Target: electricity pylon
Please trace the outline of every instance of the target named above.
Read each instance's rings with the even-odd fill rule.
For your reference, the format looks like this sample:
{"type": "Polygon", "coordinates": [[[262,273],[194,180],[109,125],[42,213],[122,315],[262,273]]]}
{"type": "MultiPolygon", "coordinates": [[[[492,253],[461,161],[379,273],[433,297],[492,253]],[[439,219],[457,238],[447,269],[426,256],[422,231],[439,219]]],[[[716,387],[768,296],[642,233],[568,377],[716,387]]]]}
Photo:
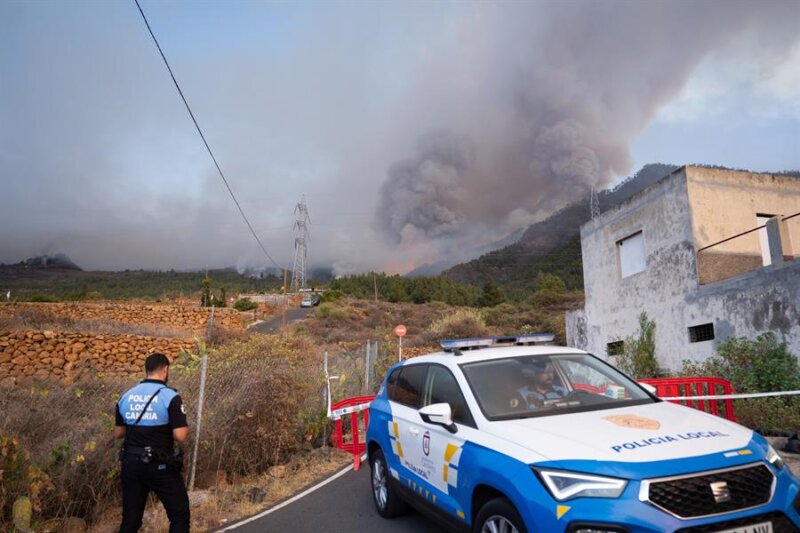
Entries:
{"type": "Polygon", "coordinates": [[[292,289],[295,291],[306,288],[306,272],[307,242],[310,238],[308,227],[310,220],[304,196],[302,196],[301,201],[297,203],[295,209],[296,219],[294,224],[295,240],[295,252],[291,285],[292,289]]]}

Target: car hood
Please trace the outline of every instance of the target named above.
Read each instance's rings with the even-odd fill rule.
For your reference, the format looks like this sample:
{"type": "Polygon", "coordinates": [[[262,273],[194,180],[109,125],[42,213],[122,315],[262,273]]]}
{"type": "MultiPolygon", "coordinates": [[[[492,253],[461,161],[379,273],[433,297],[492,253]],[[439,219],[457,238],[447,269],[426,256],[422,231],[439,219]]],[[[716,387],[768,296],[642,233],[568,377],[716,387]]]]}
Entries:
{"type": "Polygon", "coordinates": [[[689,458],[746,447],[753,437],[752,431],[729,421],[697,410],[665,402],[651,404],[570,414],[504,421],[490,422],[489,433],[511,445],[529,450],[532,461],[539,461],[542,457],[550,461],[580,460],[624,462],[646,462],[689,458]]]}

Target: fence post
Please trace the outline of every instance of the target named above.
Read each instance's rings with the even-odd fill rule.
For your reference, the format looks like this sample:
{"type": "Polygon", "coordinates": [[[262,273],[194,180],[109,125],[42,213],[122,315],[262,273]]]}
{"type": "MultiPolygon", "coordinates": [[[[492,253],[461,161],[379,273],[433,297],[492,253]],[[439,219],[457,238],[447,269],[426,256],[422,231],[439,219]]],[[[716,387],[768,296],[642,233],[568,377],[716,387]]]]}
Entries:
{"type": "Polygon", "coordinates": [[[371,352],[371,341],[367,340],[366,346],[365,357],[365,377],[364,381],[363,394],[367,394],[369,391],[369,371],[371,352]]]}
{"type": "Polygon", "coordinates": [[[213,332],[214,312],[215,307],[212,303],[211,310],[209,321],[209,326],[207,336],[207,341],[211,341],[213,332]]]}
{"type": "MultiPolygon", "coordinates": [[[[201,365],[200,385],[198,399],[197,407],[196,426],[189,481],[189,491],[193,490],[194,486],[197,459],[200,442],[200,434],[202,418],[202,412],[204,400],[206,382],[207,368],[207,353],[204,353],[202,358],[201,365]]],[[[212,308],[212,318],[213,316],[213,306],[212,308]]]]}

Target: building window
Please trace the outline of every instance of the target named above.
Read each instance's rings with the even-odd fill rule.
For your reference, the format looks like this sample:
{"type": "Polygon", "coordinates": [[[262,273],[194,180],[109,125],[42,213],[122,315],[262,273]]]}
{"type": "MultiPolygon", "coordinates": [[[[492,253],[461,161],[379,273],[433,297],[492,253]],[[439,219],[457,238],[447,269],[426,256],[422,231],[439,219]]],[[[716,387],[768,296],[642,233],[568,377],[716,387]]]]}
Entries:
{"type": "Polygon", "coordinates": [[[640,231],[617,242],[621,277],[624,278],[637,273],[644,271],[646,267],[646,260],[643,233],[644,232],[640,231]]]}
{"type": "Polygon", "coordinates": [[[689,334],[689,340],[691,343],[702,342],[715,339],[713,323],[708,323],[690,327],[688,328],[689,334]]]}
{"type": "Polygon", "coordinates": [[[607,356],[618,356],[624,354],[624,341],[615,341],[613,342],[607,343],[607,356]]]}

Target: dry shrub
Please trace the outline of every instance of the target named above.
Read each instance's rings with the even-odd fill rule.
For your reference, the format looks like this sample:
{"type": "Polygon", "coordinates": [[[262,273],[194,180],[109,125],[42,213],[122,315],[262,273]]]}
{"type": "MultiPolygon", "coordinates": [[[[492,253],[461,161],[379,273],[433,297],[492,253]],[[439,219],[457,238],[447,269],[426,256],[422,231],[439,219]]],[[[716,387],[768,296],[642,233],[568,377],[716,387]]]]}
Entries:
{"type": "Polygon", "coordinates": [[[4,458],[15,457],[14,461],[1,467],[4,471],[3,478],[14,478],[16,482],[3,486],[2,508],[0,515],[0,530],[10,519],[10,507],[18,497],[27,496],[33,501],[35,517],[40,518],[58,518],[76,516],[92,520],[95,514],[117,500],[119,467],[111,433],[114,404],[118,396],[131,382],[105,380],[80,382],[67,387],[56,383],[41,383],[28,388],[0,389],[0,412],[4,413],[0,434],[4,458]]]}
{"type": "MultiPolygon", "coordinates": [[[[10,507],[19,496],[30,496],[35,505],[35,521],[76,515],[94,524],[108,509],[119,506],[119,462],[111,433],[114,423],[114,406],[120,395],[139,380],[102,378],[73,384],[43,383],[32,387],[0,389],[0,468],[3,481],[0,485],[0,532],[10,528],[10,507]]],[[[206,392],[198,453],[198,472],[222,470],[230,480],[264,472],[272,465],[284,463],[301,448],[309,449],[326,427],[322,399],[321,359],[316,349],[303,341],[284,337],[255,335],[245,341],[231,343],[209,352],[206,392]]],[[[186,407],[191,433],[186,457],[191,457],[196,419],[201,355],[185,353],[171,368],[170,386],[178,388],[186,407]]]]}
{"type": "MultiPolygon", "coordinates": [[[[308,438],[309,426],[313,426],[324,408],[318,392],[322,389],[321,359],[316,350],[302,340],[279,336],[254,335],[247,340],[226,345],[210,354],[199,451],[198,472],[223,470],[230,477],[260,473],[273,465],[283,463],[306,442],[317,437],[314,433],[308,438]]],[[[180,380],[186,383],[181,392],[192,407],[198,394],[197,371],[198,364],[196,356],[189,361],[183,360],[177,363],[183,367],[180,380]]],[[[320,424],[312,433],[323,429],[320,424]]]]}
{"type": "Polygon", "coordinates": [[[423,336],[429,344],[434,344],[440,340],[452,338],[473,338],[487,335],[491,332],[487,327],[483,313],[479,310],[468,308],[460,308],[455,311],[444,316],[430,324],[423,336]]]}

